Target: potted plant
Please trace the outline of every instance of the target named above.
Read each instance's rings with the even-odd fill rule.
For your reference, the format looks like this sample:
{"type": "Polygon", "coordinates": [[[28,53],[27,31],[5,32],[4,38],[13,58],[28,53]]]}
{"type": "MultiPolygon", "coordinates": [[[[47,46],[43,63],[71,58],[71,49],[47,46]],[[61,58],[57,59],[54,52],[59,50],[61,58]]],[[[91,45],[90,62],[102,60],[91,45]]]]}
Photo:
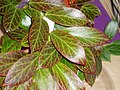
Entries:
{"type": "Polygon", "coordinates": [[[102,67],[102,62],[101,58],[108,61],[108,52],[116,55],[120,55],[120,42],[119,40],[109,44],[108,43],[115,35],[115,33],[113,34],[109,27],[111,24],[108,25],[105,33],[93,28],[94,24],[94,18],[101,14],[98,8],[92,4],[88,4],[92,0],[21,0],[0,0],[0,27],[3,33],[3,35],[0,40],[1,41],[0,56],[0,88],[3,90],[85,90],[85,86],[83,81],[86,81],[89,85],[93,85],[97,76],[100,74],[102,67]]]}

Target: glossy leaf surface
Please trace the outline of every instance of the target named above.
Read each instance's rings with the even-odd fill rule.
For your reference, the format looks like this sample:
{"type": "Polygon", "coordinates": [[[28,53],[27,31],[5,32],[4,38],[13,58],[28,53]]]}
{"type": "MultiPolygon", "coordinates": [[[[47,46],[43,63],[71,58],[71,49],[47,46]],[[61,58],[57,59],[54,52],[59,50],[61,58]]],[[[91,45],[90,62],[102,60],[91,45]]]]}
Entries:
{"type": "Polygon", "coordinates": [[[38,53],[33,53],[35,54],[30,54],[19,59],[11,68],[8,72],[6,77],[4,85],[7,86],[12,86],[21,84],[25,82],[31,78],[34,74],[36,70],[37,66],[38,57],[38,53]]]}
{"type": "Polygon", "coordinates": [[[69,33],[70,34],[74,36],[78,39],[79,39],[80,44],[83,46],[95,46],[102,45],[108,42],[109,40],[107,36],[103,33],[98,30],[94,29],[95,28],[85,27],[72,27],[64,29],[63,28],[64,31],[69,33]]]}
{"type": "Polygon", "coordinates": [[[51,42],[50,42],[46,44],[43,48],[40,53],[39,62],[39,66],[43,68],[49,68],[56,64],[60,61],[62,57],[59,53],[55,48],[51,42]]]}
{"type": "Polygon", "coordinates": [[[33,22],[31,28],[30,27],[29,37],[30,47],[32,52],[36,51],[37,50],[41,50],[41,49],[46,43],[48,39],[49,29],[47,22],[45,21],[44,20],[42,17],[38,16],[33,22]]]}
{"type": "Polygon", "coordinates": [[[83,65],[87,64],[86,63],[86,61],[85,52],[82,46],[79,45],[79,42],[76,38],[69,34],[63,31],[59,30],[56,30],[52,32],[51,35],[51,39],[56,49],[66,58],[72,62],[83,65]]]}
{"type": "Polygon", "coordinates": [[[80,10],[72,8],[64,7],[66,8],[56,8],[51,10],[47,12],[45,16],[51,20],[57,23],[58,24],[65,26],[79,26],[84,25],[87,21],[85,16],[80,10]]]}
{"type": "Polygon", "coordinates": [[[22,51],[12,51],[14,52],[9,52],[2,54],[0,54],[0,76],[5,76],[6,75],[8,71],[17,60],[18,62],[18,58],[19,59],[25,55],[26,54],[22,51]]]}

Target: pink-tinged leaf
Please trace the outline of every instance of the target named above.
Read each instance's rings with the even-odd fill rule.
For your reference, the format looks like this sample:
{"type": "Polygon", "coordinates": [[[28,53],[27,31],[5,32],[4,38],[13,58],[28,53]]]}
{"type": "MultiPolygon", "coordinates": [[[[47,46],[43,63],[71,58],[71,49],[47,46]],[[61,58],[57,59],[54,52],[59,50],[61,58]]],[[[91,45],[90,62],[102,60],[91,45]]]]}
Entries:
{"type": "Polygon", "coordinates": [[[52,71],[53,76],[57,83],[59,87],[59,90],[85,90],[84,84],[83,83],[79,78],[73,71],[63,64],[61,63],[59,63],[57,64],[51,68],[51,73],[52,71]]]}
{"type": "Polygon", "coordinates": [[[2,54],[0,54],[0,76],[5,76],[10,68],[11,68],[14,63],[18,61],[18,59],[19,59],[25,55],[27,55],[22,51],[12,51],[14,52],[9,52],[2,54]]]}
{"type": "Polygon", "coordinates": [[[42,49],[40,53],[39,62],[39,67],[43,68],[47,68],[51,67],[59,62],[62,58],[62,57],[59,53],[55,48],[51,42],[50,42],[46,44],[42,49]]]}
{"type": "Polygon", "coordinates": [[[30,54],[23,57],[18,60],[11,68],[8,72],[6,76],[6,77],[5,81],[4,86],[13,86],[21,84],[25,82],[31,78],[34,74],[36,70],[37,66],[38,58],[39,53],[33,53],[35,54],[30,54]]]}
{"type": "Polygon", "coordinates": [[[42,48],[46,43],[48,39],[49,31],[49,27],[47,23],[43,18],[39,16],[40,17],[35,18],[35,20],[34,20],[30,29],[29,36],[29,40],[30,44],[31,52],[33,52],[37,50],[41,50],[42,48]]]}
{"type": "Polygon", "coordinates": [[[70,28],[66,28],[62,29],[66,32],[67,32],[72,35],[76,37],[79,41],[82,46],[90,46],[88,47],[93,46],[99,46],[104,44],[108,42],[109,40],[109,39],[104,33],[99,31],[99,30],[89,27],[71,27],[70,28]]]}
{"type": "Polygon", "coordinates": [[[96,64],[94,56],[91,50],[89,49],[91,48],[85,47],[84,48],[86,55],[86,65],[84,66],[77,65],[78,68],[83,72],[87,74],[96,74],[96,64]]]}
{"type": "Polygon", "coordinates": [[[63,31],[59,30],[56,30],[52,32],[51,35],[51,39],[56,49],[66,58],[70,61],[78,64],[85,65],[86,64],[86,60],[84,48],[83,47],[79,45],[79,42],[76,38],[69,34],[63,31]]]}
{"type": "Polygon", "coordinates": [[[48,11],[45,15],[46,17],[55,22],[58,24],[65,26],[81,26],[86,24],[87,22],[86,17],[80,10],[73,8],[63,7],[65,8],[56,8],[48,11]]]}

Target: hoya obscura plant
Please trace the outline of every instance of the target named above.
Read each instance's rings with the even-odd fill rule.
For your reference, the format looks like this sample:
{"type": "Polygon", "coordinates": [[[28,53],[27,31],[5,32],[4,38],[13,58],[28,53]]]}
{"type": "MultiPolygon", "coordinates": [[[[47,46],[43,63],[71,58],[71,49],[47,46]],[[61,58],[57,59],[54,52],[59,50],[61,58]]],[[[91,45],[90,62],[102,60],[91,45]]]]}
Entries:
{"type": "MultiPolygon", "coordinates": [[[[94,28],[93,29],[94,23],[94,18],[100,14],[99,9],[95,6],[88,3],[92,0],[28,0],[30,1],[24,0],[0,0],[0,27],[3,33],[3,35],[0,40],[0,45],[1,43],[0,50],[1,54],[0,55],[0,86],[1,90],[85,90],[85,86],[83,82],[85,81],[92,86],[95,81],[96,77],[100,74],[102,68],[101,51],[107,51],[110,53],[116,52],[112,49],[110,51],[110,44],[106,43],[110,41],[110,37],[116,35],[111,32],[108,28],[106,32],[108,36],[102,32],[94,28]],[[103,49],[104,46],[107,50],[103,49]]],[[[106,59],[106,53],[102,53],[102,58],[106,59]]],[[[120,44],[119,41],[115,41],[113,46],[120,44]]],[[[116,54],[120,54],[119,52],[116,54]]],[[[108,27],[109,29],[109,24],[108,27]]]]}

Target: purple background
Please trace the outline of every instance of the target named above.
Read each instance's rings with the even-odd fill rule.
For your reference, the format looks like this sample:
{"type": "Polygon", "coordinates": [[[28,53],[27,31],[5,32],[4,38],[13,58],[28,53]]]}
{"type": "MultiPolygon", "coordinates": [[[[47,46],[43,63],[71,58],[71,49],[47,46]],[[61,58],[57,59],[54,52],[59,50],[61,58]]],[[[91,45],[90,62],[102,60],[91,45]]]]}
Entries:
{"type": "MultiPolygon", "coordinates": [[[[96,18],[95,21],[95,26],[94,27],[104,32],[105,27],[109,21],[111,21],[110,17],[109,16],[102,5],[99,0],[96,0],[92,2],[93,4],[97,6],[100,10],[101,11],[101,15],[96,18]]],[[[117,40],[119,39],[120,41],[120,33],[118,33],[112,40],[112,41],[117,40]]]]}

